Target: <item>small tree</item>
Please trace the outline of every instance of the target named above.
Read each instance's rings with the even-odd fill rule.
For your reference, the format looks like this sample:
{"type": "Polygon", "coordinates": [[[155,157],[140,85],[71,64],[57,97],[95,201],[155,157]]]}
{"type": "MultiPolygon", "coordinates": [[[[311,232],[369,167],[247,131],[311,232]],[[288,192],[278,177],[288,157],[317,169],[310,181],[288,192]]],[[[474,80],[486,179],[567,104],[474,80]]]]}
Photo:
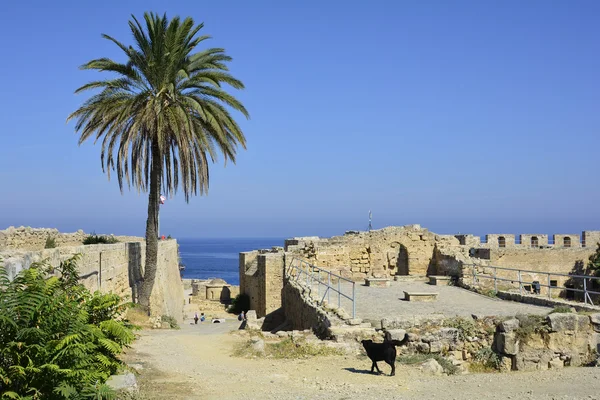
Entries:
{"type": "Polygon", "coordinates": [[[595,253],[589,257],[588,269],[591,275],[598,276],[600,277],[600,243],[598,243],[598,248],[597,248],[595,253]]]}
{"type": "Polygon", "coordinates": [[[56,247],[56,243],[55,238],[48,236],[50,237],[47,237],[45,245],[45,249],[57,248],[56,247]]]}

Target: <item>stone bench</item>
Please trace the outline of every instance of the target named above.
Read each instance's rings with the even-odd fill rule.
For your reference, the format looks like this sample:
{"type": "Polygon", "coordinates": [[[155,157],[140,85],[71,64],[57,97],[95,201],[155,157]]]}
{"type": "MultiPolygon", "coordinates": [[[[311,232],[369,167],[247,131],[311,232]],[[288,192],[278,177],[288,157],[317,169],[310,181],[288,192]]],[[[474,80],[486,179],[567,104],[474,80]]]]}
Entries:
{"type": "Polygon", "coordinates": [[[432,285],[441,285],[439,286],[445,285],[449,285],[452,281],[452,277],[448,276],[429,276],[429,284],[432,285]]]}
{"type": "Polygon", "coordinates": [[[390,280],[385,278],[365,278],[365,286],[376,287],[389,287],[390,285],[390,280]]]}
{"type": "Polygon", "coordinates": [[[405,298],[403,298],[407,301],[423,302],[436,301],[437,299],[438,293],[420,292],[410,292],[404,291],[405,298]]]}

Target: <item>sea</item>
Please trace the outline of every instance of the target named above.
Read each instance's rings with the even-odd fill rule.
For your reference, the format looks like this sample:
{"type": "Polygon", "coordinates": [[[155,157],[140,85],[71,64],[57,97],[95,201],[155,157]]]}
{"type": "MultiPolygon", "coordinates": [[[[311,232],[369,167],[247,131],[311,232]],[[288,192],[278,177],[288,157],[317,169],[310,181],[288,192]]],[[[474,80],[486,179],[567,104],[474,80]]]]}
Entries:
{"type": "Polygon", "coordinates": [[[284,246],[284,238],[248,238],[206,239],[178,238],[180,255],[185,268],[183,272],[183,278],[188,279],[201,279],[220,278],[233,285],[239,285],[239,253],[259,249],[268,249],[274,246],[284,246]]]}

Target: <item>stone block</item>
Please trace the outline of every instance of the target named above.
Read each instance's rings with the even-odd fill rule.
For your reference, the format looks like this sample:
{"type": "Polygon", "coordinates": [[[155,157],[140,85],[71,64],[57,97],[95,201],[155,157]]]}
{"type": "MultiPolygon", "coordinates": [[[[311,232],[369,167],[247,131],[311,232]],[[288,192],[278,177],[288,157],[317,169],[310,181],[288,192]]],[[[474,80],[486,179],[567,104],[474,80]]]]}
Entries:
{"type": "Polygon", "coordinates": [[[115,391],[128,392],[133,394],[138,392],[138,387],[136,378],[133,373],[129,372],[124,374],[117,375],[113,375],[106,381],[106,385],[110,387],[115,391]]]}
{"type": "Polygon", "coordinates": [[[442,352],[443,346],[442,347],[442,342],[438,341],[434,341],[430,343],[430,352],[433,353],[438,353],[442,352]]]}
{"type": "Polygon", "coordinates": [[[395,329],[391,330],[388,330],[389,333],[392,341],[399,342],[400,342],[405,339],[407,334],[405,330],[403,329],[395,329]]]}
{"type": "Polygon", "coordinates": [[[452,277],[448,276],[429,276],[429,284],[433,285],[446,286],[450,285],[452,281],[452,277]]]}
{"type": "Polygon", "coordinates": [[[430,347],[428,343],[424,343],[422,342],[417,344],[416,349],[419,353],[423,353],[428,354],[430,349],[430,347]]]}
{"type": "Polygon", "coordinates": [[[518,319],[514,318],[509,320],[501,322],[498,326],[498,328],[499,332],[503,332],[508,333],[512,332],[518,328],[519,328],[520,323],[518,319]]]}
{"type": "Polygon", "coordinates": [[[365,281],[365,285],[371,287],[390,287],[390,280],[385,278],[366,278],[365,281]]]}
{"type": "Polygon", "coordinates": [[[495,335],[495,339],[494,346],[497,352],[508,355],[516,355],[519,351],[519,343],[514,333],[499,332],[495,335]]]}
{"type": "Polygon", "coordinates": [[[552,332],[576,331],[578,327],[579,320],[578,315],[570,313],[554,313],[547,316],[547,320],[552,332]]]}
{"type": "Polygon", "coordinates": [[[563,368],[564,366],[564,361],[563,361],[559,358],[555,358],[548,362],[548,368],[553,369],[563,368]]]}
{"type": "Polygon", "coordinates": [[[404,291],[405,299],[406,301],[423,302],[427,302],[436,301],[437,299],[438,293],[422,292],[408,292],[404,291]]]}
{"type": "Polygon", "coordinates": [[[422,372],[432,375],[439,376],[443,374],[443,369],[436,360],[432,359],[428,360],[422,364],[420,368],[422,372]]]}

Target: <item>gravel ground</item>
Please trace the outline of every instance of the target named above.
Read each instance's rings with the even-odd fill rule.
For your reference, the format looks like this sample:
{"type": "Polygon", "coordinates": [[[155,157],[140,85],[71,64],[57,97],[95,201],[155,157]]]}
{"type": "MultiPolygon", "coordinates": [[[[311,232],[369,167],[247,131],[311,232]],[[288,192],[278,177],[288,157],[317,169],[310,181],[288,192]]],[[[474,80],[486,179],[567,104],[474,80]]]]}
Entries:
{"type": "MultiPolygon", "coordinates": [[[[443,314],[449,316],[470,316],[474,314],[486,316],[513,316],[517,314],[545,314],[549,312],[550,308],[492,298],[472,292],[462,288],[450,286],[435,286],[420,282],[400,282],[392,281],[389,288],[369,287],[356,283],[356,309],[357,317],[367,320],[380,320],[384,318],[389,318],[419,314],[423,315],[432,314],[443,314]],[[437,301],[431,302],[409,302],[404,300],[404,291],[415,292],[429,292],[438,293],[437,301]]],[[[342,305],[350,314],[352,309],[351,302],[346,300],[342,300],[342,305]]],[[[351,285],[343,285],[343,293],[351,293],[351,285]]],[[[331,302],[337,305],[337,297],[331,295],[331,302]]]]}
{"type": "MultiPolygon", "coordinates": [[[[237,330],[238,322],[231,320],[223,324],[184,325],[181,330],[166,330],[144,331],[126,355],[125,362],[142,364],[143,368],[138,378],[143,399],[363,399],[410,399],[414,400],[437,399],[476,399],[481,400],[502,399],[537,400],[562,399],[567,400],[600,399],[600,368],[569,368],[532,373],[476,374],[437,377],[426,375],[416,368],[398,365],[396,377],[371,375],[369,360],[352,356],[317,357],[301,360],[246,359],[231,356],[234,346],[246,339],[228,331],[237,330]]],[[[389,372],[389,367],[383,366],[383,372],[389,372]]]]}

